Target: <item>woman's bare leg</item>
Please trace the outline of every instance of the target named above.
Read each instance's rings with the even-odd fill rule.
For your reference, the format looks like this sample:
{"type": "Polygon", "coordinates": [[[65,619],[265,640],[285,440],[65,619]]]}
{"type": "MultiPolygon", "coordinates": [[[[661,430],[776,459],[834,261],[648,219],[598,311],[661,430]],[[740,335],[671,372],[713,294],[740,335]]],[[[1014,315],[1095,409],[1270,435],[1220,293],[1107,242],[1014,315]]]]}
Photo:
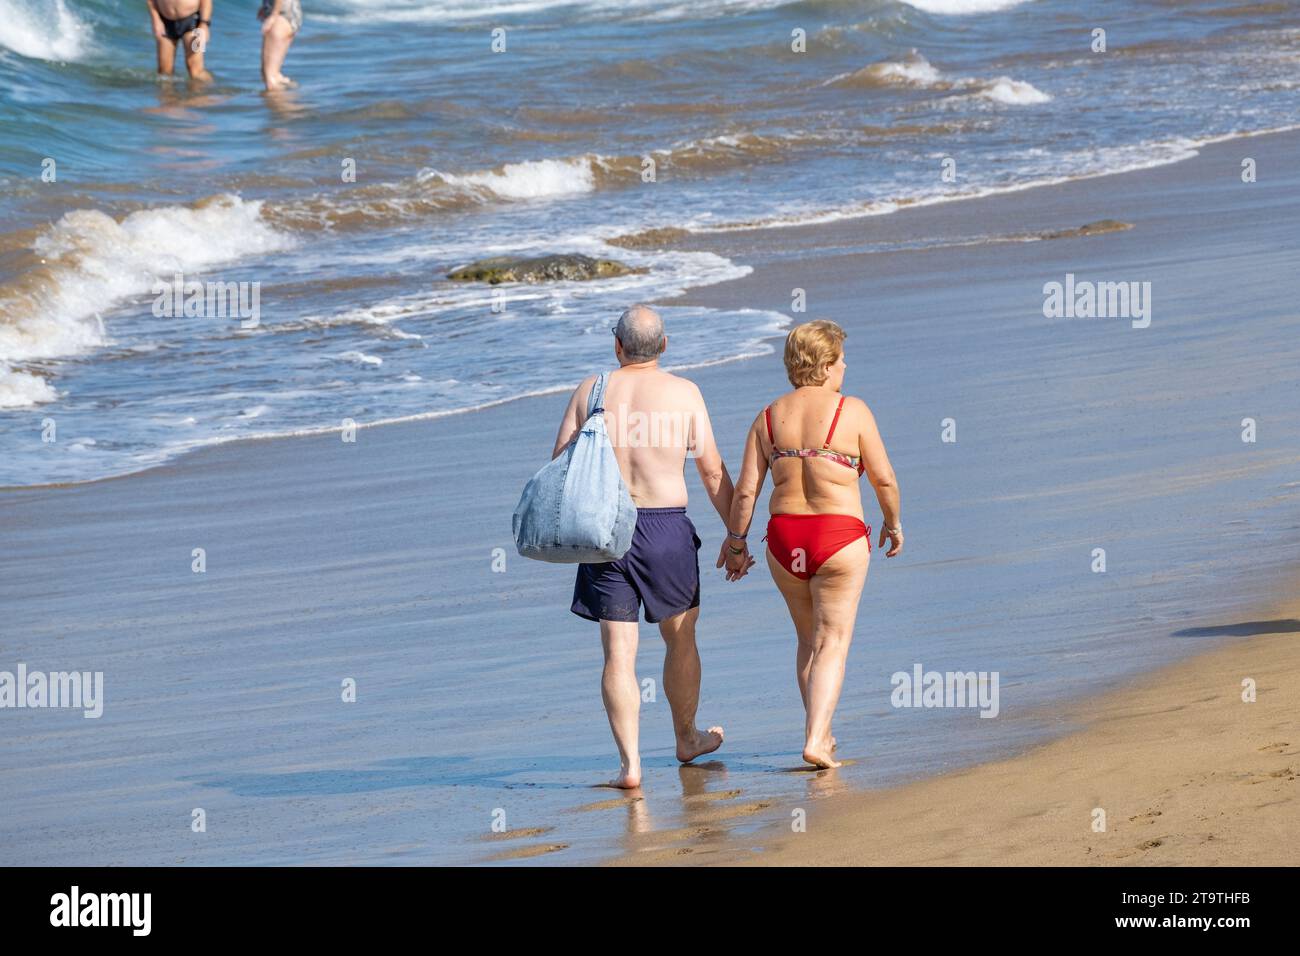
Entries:
{"type": "Polygon", "coordinates": [[[810,581],[814,627],[813,651],[807,678],[807,711],[806,740],[803,756],[806,761],[819,767],[832,768],[841,765],[834,760],[831,730],[832,720],[842,689],[845,667],[859,603],[869,565],[869,544],[865,537],[843,548],[824,563],[810,581]]]}
{"type": "MultiPolygon", "coordinates": [[[[795,627],[797,639],[796,666],[796,680],[806,713],[808,706],[808,680],[815,649],[815,626],[810,582],[801,579],[787,571],[772,555],[769,548],[767,562],[772,578],[785,599],[795,627]]],[[[832,750],[836,744],[832,735],[832,750]]]]}
{"type": "Polygon", "coordinates": [[[287,81],[282,72],[282,67],[289,48],[294,38],[294,33],[290,24],[283,16],[277,14],[273,18],[272,24],[263,34],[262,63],[262,74],[265,87],[268,91],[280,89],[286,85],[287,81]]]}
{"type": "Polygon", "coordinates": [[[807,708],[807,679],[814,648],[814,629],[812,598],[809,583],[788,572],[772,555],[769,548],[767,559],[767,564],[774,582],[785,599],[794,624],[798,641],[796,659],[796,677],[802,701],[807,708]]]}

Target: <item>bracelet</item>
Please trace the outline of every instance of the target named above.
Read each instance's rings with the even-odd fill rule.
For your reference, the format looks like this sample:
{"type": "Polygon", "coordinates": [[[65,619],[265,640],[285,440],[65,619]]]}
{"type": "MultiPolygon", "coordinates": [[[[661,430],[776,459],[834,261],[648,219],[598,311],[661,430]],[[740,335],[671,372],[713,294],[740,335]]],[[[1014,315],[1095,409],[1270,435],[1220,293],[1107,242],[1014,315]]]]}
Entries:
{"type": "Polygon", "coordinates": [[[728,545],[728,549],[730,553],[736,555],[740,555],[744,553],[745,549],[743,548],[736,548],[732,546],[728,545]]]}
{"type": "Polygon", "coordinates": [[[894,527],[892,528],[888,526],[883,526],[883,530],[890,535],[901,535],[902,531],[901,526],[894,527]]]}
{"type": "Polygon", "coordinates": [[[747,534],[737,534],[729,530],[728,531],[728,537],[743,541],[747,539],[747,534]]]}

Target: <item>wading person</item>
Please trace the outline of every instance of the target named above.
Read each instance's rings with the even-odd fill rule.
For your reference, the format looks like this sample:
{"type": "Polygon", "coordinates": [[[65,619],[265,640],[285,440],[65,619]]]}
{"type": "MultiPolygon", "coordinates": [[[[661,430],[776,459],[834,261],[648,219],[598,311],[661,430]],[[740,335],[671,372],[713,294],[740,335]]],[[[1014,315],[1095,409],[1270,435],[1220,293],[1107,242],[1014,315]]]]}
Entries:
{"type": "Polygon", "coordinates": [[[150,15],[157,48],[157,70],[160,75],[173,75],[177,43],[183,44],[186,67],[191,80],[205,82],[212,80],[204,65],[204,57],[210,37],[212,14],[212,0],[146,0],[150,15]]]}
{"type": "Polygon", "coordinates": [[[292,88],[297,84],[283,74],[282,69],[288,50],[302,25],[303,15],[300,0],[263,0],[256,16],[262,21],[262,74],[265,90],[272,91],[292,88]]]}

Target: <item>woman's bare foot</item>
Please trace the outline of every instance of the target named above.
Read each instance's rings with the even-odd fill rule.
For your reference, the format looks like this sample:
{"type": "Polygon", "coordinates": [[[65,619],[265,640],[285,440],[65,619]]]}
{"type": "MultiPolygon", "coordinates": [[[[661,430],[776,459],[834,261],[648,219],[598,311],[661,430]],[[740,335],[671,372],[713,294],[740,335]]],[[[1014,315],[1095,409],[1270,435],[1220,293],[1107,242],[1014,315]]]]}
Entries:
{"type": "Polygon", "coordinates": [[[618,776],[603,786],[627,790],[639,788],[641,782],[641,769],[639,765],[632,767],[623,767],[618,776]]]}
{"type": "Polygon", "coordinates": [[[835,746],[834,738],[830,737],[827,743],[815,742],[810,740],[806,743],[802,756],[805,761],[821,769],[833,769],[842,766],[841,762],[835,760],[833,754],[835,746]]]}
{"type": "Polygon", "coordinates": [[[692,735],[684,739],[678,738],[676,750],[677,759],[683,763],[688,763],[697,757],[717,750],[723,742],[724,732],[720,726],[710,727],[707,731],[693,731],[692,735]]]}

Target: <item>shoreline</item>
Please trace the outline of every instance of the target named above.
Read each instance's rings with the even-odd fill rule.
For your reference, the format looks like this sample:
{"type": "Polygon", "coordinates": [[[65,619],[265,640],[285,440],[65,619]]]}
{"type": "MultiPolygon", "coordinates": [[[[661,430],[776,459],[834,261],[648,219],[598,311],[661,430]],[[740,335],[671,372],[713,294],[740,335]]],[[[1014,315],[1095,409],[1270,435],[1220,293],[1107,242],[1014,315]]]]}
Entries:
{"type": "MultiPolygon", "coordinates": [[[[600,656],[589,629],[568,619],[565,575],[512,557],[505,579],[490,570],[494,550],[513,556],[507,516],[523,483],[549,451],[557,408],[550,393],[480,410],[363,429],[354,446],[329,435],[229,441],[117,479],[0,492],[8,546],[0,562],[0,596],[11,613],[10,657],[107,672],[111,705],[91,736],[26,713],[0,748],[0,782],[13,797],[1,832],[35,862],[226,864],[483,862],[482,822],[501,806],[529,844],[513,855],[544,864],[606,860],[620,846],[640,847],[636,801],[592,799],[589,782],[609,767],[610,745],[591,680],[600,656]],[[146,818],[197,805],[229,821],[200,848],[146,818]],[[458,450],[486,442],[507,451],[469,481],[458,450]],[[339,677],[357,677],[365,706],[337,707],[339,677]],[[124,788],[147,790],[148,814],[118,801],[124,788]],[[206,575],[190,573],[194,547],[209,555],[206,575]],[[412,833],[412,813],[444,829],[412,833]]],[[[1018,229],[1071,227],[1113,216],[1137,223],[1130,231],[1033,243],[1037,277],[1073,263],[1104,274],[1157,251],[1152,270],[1198,266],[1173,323],[1158,319],[1161,335],[1207,334],[1198,303],[1224,274],[1190,255],[1206,237],[1181,226],[1187,193],[1232,174],[1235,158],[1224,144],[1184,163],[838,224],[707,237],[755,271],[684,298],[788,311],[792,287],[810,288],[809,318],[828,314],[850,326],[850,381],[870,396],[903,480],[912,536],[908,560],[873,567],[864,613],[837,731],[856,766],[828,777],[786,773],[795,701],[784,670],[793,654],[771,585],[731,589],[705,574],[703,719],[727,717],[721,767],[679,771],[665,746],[662,712],[642,721],[651,840],[679,839],[716,853],[769,827],[798,786],[833,810],[878,774],[948,781],[944,766],[991,767],[989,755],[1063,737],[1053,688],[1075,688],[1085,717],[1097,690],[1217,653],[1168,635],[1212,620],[1249,621],[1294,562],[1276,520],[1300,499],[1282,480],[1297,457],[1285,398],[1250,390],[1248,409],[1269,424],[1268,441],[1248,458],[1191,430],[1195,459],[1170,461],[1163,394],[1182,395],[1181,366],[1134,392],[1119,386],[1163,367],[1167,339],[1121,337],[1104,328],[1043,328],[1022,318],[1042,303],[1015,246],[855,253],[864,240],[980,230],[1000,221],[1018,229]],[[895,732],[870,688],[902,661],[920,659],[1015,671],[1015,708],[971,737],[960,723],[895,732]],[[1250,571],[1225,582],[1221,565],[1188,563],[1203,541],[1204,487],[1227,488],[1219,547],[1249,548],[1250,571]],[[1117,438],[1109,407],[1141,402],[1150,445],[1099,444],[1114,457],[1079,455],[1075,432],[1096,443],[1077,411],[1086,407],[1117,438]],[[1095,540],[1101,527],[1118,565],[1107,583],[1071,569],[1095,540]],[[953,402],[975,441],[938,453],[931,431],[953,402]],[[973,342],[1014,344],[1021,364],[982,359],[973,342]],[[1100,355],[1106,378],[1076,382],[1075,354],[1100,355]],[[887,641],[901,616],[920,649],[887,641]],[[1033,451],[1008,464],[997,454],[1009,441],[1033,451]],[[936,589],[958,619],[930,609],[936,589]],[[1084,617],[1088,640],[1063,636],[1084,617]],[[995,550],[997,528],[1016,530],[995,550]],[[883,740],[893,753],[866,757],[883,740]],[[1032,421],[1013,413],[1033,401],[1032,421]],[[705,823],[710,806],[728,818],[705,823]]],[[[779,354],[701,367],[696,375],[729,462],[763,398],[785,388],[779,354]]],[[[1251,210],[1230,209],[1224,185],[1206,194],[1220,243],[1200,255],[1259,258],[1251,210]]],[[[1198,384],[1198,397],[1235,409],[1242,398],[1222,376],[1198,384]]],[[[1267,348],[1249,375],[1286,384],[1296,372],[1267,348]]],[[[693,474],[692,509],[711,548],[718,533],[693,474]]],[[[1279,134],[1254,148],[1262,159],[1286,156],[1300,135],[1279,134]]],[[[1255,266],[1265,296],[1286,285],[1267,261],[1255,266]]],[[[807,835],[834,829],[829,811],[807,835]]]]}
{"type": "MultiPolygon", "coordinates": [[[[775,243],[783,234],[795,237],[816,232],[850,229],[872,220],[914,216],[925,211],[938,210],[999,200],[1097,181],[1145,174],[1195,162],[1208,149],[1243,140],[1300,135],[1300,124],[1187,140],[1189,155],[1136,167],[1029,182],[975,193],[928,199],[897,206],[888,212],[866,211],[801,221],[695,230],[665,243],[658,248],[709,251],[739,247],[756,237],[775,243]]],[[[209,440],[173,454],[160,461],[129,471],[80,480],[17,485],[0,485],[0,493],[78,487],[139,476],[161,468],[178,465],[188,457],[231,445],[294,440],[341,433],[342,425],[323,425],[313,428],[209,440]]],[[[472,407],[414,413],[355,425],[357,430],[383,428],[477,413],[504,405],[571,391],[580,380],[497,399],[472,407]]],[[[710,293],[719,286],[729,290],[754,282],[754,274],[690,289],[659,304],[717,307],[720,299],[710,293]]],[[[1040,236],[1010,234],[979,237],[972,245],[989,245],[1005,242],[1046,241],[1084,236],[1046,234],[1053,229],[1076,230],[1088,223],[1069,222],[1043,228],[1040,236]]],[[[673,372],[688,371],[763,358],[764,352],[664,367],[673,372]]],[[[869,255],[939,252],[966,244],[956,243],[865,252],[869,255]]],[[[776,341],[783,336],[775,333],[762,341],[776,341]]],[[[758,306],[741,306],[756,310],[758,306]]]]}

